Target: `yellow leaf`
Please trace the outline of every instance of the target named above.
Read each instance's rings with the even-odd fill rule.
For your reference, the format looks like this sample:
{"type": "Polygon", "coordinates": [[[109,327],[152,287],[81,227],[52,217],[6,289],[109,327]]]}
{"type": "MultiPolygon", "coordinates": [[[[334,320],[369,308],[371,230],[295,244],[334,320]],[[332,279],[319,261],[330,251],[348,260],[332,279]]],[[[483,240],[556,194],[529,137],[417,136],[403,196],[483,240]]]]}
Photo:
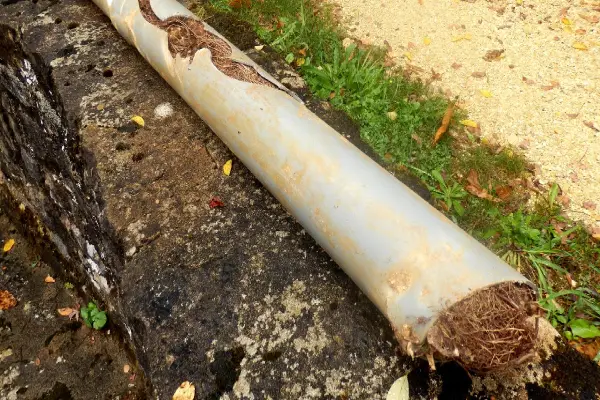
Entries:
{"type": "Polygon", "coordinates": [[[474,128],[476,128],[478,127],[478,123],[472,120],[466,119],[465,120],[461,120],[460,122],[462,125],[474,128]]]}
{"type": "Polygon", "coordinates": [[[143,127],[145,126],[145,122],[143,118],[141,116],[137,115],[136,115],[131,118],[131,121],[138,125],[138,126],[143,127]]]}
{"type": "Polygon", "coordinates": [[[24,212],[26,208],[26,206],[22,203],[20,203],[19,206],[19,210],[20,212],[24,212]]]}
{"type": "Polygon", "coordinates": [[[426,46],[430,45],[432,41],[429,37],[425,37],[423,40],[423,42],[426,46]]]}
{"type": "Polygon", "coordinates": [[[523,0],[516,0],[516,4],[519,5],[523,5],[523,0]]]}
{"type": "Polygon", "coordinates": [[[301,66],[305,64],[305,58],[299,58],[297,59],[296,60],[296,64],[297,66],[301,66]]]}
{"type": "Polygon", "coordinates": [[[68,308],[68,307],[66,308],[60,308],[56,311],[58,311],[59,315],[64,316],[69,316],[73,313],[74,309],[72,308],[68,308]]]}
{"type": "Polygon", "coordinates": [[[228,160],[223,166],[223,172],[226,176],[230,176],[232,167],[232,160],[228,160]]]}
{"type": "Polygon", "coordinates": [[[55,281],[55,279],[49,275],[44,279],[45,283],[54,283],[55,281]]]}
{"type": "Polygon", "coordinates": [[[489,98],[493,97],[493,95],[491,91],[487,90],[480,90],[480,92],[484,97],[489,98]]]}
{"type": "Polygon", "coordinates": [[[130,369],[130,365],[128,364],[124,364],[123,368],[123,372],[125,373],[129,373],[130,369]]]}
{"type": "Polygon", "coordinates": [[[567,17],[563,17],[561,20],[561,22],[565,25],[571,26],[572,25],[572,21],[568,18],[567,17]]]}
{"type": "Polygon", "coordinates": [[[572,47],[579,50],[586,51],[588,50],[588,47],[583,43],[579,42],[575,42],[572,47]]]}
{"type": "Polygon", "coordinates": [[[193,400],[195,395],[195,386],[188,381],[186,381],[182,383],[181,384],[174,394],[172,398],[172,400],[193,400]]]}
{"type": "Polygon", "coordinates": [[[387,117],[392,121],[395,121],[397,118],[397,113],[395,111],[391,111],[387,113],[387,117]]]}
{"type": "Polygon", "coordinates": [[[409,52],[405,52],[404,55],[404,57],[410,61],[412,61],[413,57],[411,53],[409,52]]]}
{"type": "Polygon", "coordinates": [[[8,239],[10,240],[6,241],[3,247],[4,254],[10,251],[13,247],[15,243],[15,240],[13,239],[8,239]]]}
{"type": "Polygon", "coordinates": [[[452,42],[456,42],[464,40],[471,40],[472,38],[472,34],[470,33],[466,33],[462,35],[455,36],[452,38],[452,42]]]}

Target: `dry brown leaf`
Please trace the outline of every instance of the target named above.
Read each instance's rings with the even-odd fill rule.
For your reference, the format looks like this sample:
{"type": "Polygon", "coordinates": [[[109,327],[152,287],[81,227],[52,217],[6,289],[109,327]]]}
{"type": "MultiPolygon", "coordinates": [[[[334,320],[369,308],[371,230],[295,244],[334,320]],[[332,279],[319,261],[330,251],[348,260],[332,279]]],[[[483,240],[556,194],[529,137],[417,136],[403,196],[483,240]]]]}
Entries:
{"type": "Polygon", "coordinates": [[[172,400],[193,400],[195,395],[195,386],[188,381],[186,381],[182,383],[181,384],[174,394],[172,398],[172,400]]]}
{"type": "Polygon", "coordinates": [[[45,283],[54,283],[55,281],[55,279],[49,275],[44,279],[45,283]]]}
{"type": "Polygon", "coordinates": [[[456,70],[461,68],[462,66],[463,65],[455,62],[451,65],[452,68],[456,70]]]}
{"type": "Polygon", "coordinates": [[[251,6],[251,0],[230,0],[229,2],[229,6],[236,9],[241,9],[239,8],[245,7],[250,8],[251,6]]]}
{"type": "Polygon", "coordinates": [[[570,198],[565,194],[561,195],[560,194],[557,198],[558,202],[564,207],[568,207],[570,204],[570,198]]]}
{"type": "Polygon", "coordinates": [[[433,141],[433,145],[435,146],[447,131],[454,111],[454,103],[450,102],[444,115],[441,125],[436,132],[433,141]]]}
{"type": "Polygon", "coordinates": [[[484,60],[490,62],[494,61],[498,61],[503,58],[503,55],[505,51],[504,49],[500,49],[500,50],[488,50],[483,58],[484,60]]]}
{"type": "Polygon", "coordinates": [[[588,210],[595,210],[597,206],[595,202],[591,201],[586,201],[583,203],[583,207],[588,210]]]}
{"type": "Polygon", "coordinates": [[[72,308],[67,307],[65,308],[59,308],[57,311],[61,316],[70,317],[73,313],[75,310],[72,308]]]}
{"type": "Polygon", "coordinates": [[[14,307],[17,303],[16,299],[15,298],[10,292],[6,290],[2,290],[1,292],[0,290],[0,310],[7,310],[14,307]]]}
{"type": "Polygon", "coordinates": [[[529,85],[534,85],[536,82],[535,81],[525,77],[524,75],[522,78],[522,81],[529,85]]]}
{"type": "Polygon", "coordinates": [[[545,91],[548,91],[558,87],[560,87],[560,83],[557,81],[551,81],[550,85],[547,85],[541,86],[541,89],[545,91]]]}
{"type": "Polygon", "coordinates": [[[597,132],[600,132],[600,129],[596,127],[593,121],[583,121],[584,125],[589,128],[592,129],[597,132]]]}
{"type": "Polygon", "coordinates": [[[436,72],[432,67],[431,72],[431,81],[434,81],[441,80],[442,77],[441,73],[436,72]]]}
{"type": "Polygon", "coordinates": [[[35,361],[35,365],[38,366],[41,364],[41,360],[38,358],[36,358],[35,361]]]}
{"type": "Polygon", "coordinates": [[[513,190],[511,186],[507,185],[503,186],[500,186],[495,188],[496,193],[499,198],[504,201],[505,200],[511,196],[513,190]]]}
{"type": "Polygon", "coordinates": [[[471,76],[475,78],[482,78],[486,77],[486,72],[476,71],[472,73],[471,76]]]}
{"type": "Polygon", "coordinates": [[[579,113],[574,114],[572,113],[568,113],[566,114],[568,118],[573,119],[577,118],[579,114],[579,113]]]}
{"type": "Polygon", "coordinates": [[[470,193],[480,198],[481,198],[496,202],[499,202],[499,199],[497,199],[480,186],[478,179],[478,173],[474,170],[470,170],[470,171],[467,177],[468,184],[465,189],[470,193]]]}
{"type": "Polygon", "coordinates": [[[585,14],[581,13],[580,15],[579,13],[580,18],[581,18],[592,24],[596,24],[596,23],[600,22],[600,16],[594,15],[585,14]]]}
{"type": "Polygon", "coordinates": [[[413,133],[412,135],[411,133],[411,138],[416,141],[419,145],[422,145],[422,140],[417,134],[413,133]]]}

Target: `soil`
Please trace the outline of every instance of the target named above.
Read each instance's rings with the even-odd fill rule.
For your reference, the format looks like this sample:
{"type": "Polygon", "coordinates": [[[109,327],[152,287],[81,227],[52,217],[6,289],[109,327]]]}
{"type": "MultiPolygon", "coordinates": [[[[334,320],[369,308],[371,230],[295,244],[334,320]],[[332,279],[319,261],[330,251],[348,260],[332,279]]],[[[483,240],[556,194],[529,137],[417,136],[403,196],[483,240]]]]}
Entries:
{"type": "Polygon", "coordinates": [[[484,140],[490,143],[509,144],[519,148],[536,166],[536,173],[542,185],[557,182],[570,199],[567,209],[569,216],[600,232],[600,187],[598,179],[600,171],[600,9],[597,2],[561,0],[542,2],[502,0],[402,0],[391,2],[376,0],[331,0],[336,3],[351,37],[360,42],[389,47],[390,54],[403,69],[424,80],[450,97],[459,96],[460,104],[479,125],[484,140]]]}
{"type": "Polygon", "coordinates": [[[8,239],[15,239],[15,244],[9,252],[0,254],[0,291],[7,290],[18,300],[14,307],[0,312],[0,386],[0,398],[4,400],[67,400],[118,399],[127,400],[144,399],[144,384],[119,335],[109,328],[97,331],[88,328],[77,318],[64,317],[58,314],[57,309],[85,304],[78,296],[76,288],[66,289],[64,280],[56,276],[48,264],[40,260],[39,254],[9,221],[4,211],[0,210],[0,243],[4,244],[8,239]],[[56,282],[45,283],[47,276],[52,276],[56,282]],[[126,364],[129,370],[127,374],[123,371],[126,364]]]}

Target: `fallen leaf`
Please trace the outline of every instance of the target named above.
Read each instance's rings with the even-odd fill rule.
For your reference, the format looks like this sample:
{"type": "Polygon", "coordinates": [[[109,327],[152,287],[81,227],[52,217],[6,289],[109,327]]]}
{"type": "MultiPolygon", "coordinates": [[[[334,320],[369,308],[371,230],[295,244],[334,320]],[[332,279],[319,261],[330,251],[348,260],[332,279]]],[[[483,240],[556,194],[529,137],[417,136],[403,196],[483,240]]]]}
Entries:
{"type": "MultiPolygon", "coordinates": [[[[571,288],[576,288],[578,284],[571,276],[571,274],[567,273],[566,276],[566,278],[571,288]]],[[[566,244],[566,239],[563,234],[564,241],[563,244],[566,244]]]]}
{"type": "Polygon", "coordinates": [[[470,170],[467,179],[468,184],[465,189],[470,193],[480,198],[486,199],[491,201],[498,202],[499,200],[495,198],[484,189],[481,187],[478,181],[478,173],[474,170],[470,170]]]}
{"type": "Polygon", "coordinates": [[[596,24],[596,23],[600,22],[600,16],[594,15],[583,14],[579,14],[579,17],[583,19],[592,24],[596,24]]]}
{"type": "Polygon", "coordinates": [[[259,51],[263,50],[264,46],[265,45],[258,45],[254,47],[255,49],[255,50],[259,51]]]}
{"type": "Polygon", "coordinates": [[[583,207],[588,210],[595,210],[597,206],[595,202],[591,201],[586,201],[583,203],[583,207]]]}
{"type": "Polygon", "coordinates": [[[75,310],[72,308],[66,307],[68,308],[59,308],[57,311],[59,315],[67,317],[72,315],[72,314],[75,310]]]}
{"type": "Polygon", "coordinates": [[[391,112],[387,112],[387,116],[391,121],[395,121],[397,118],[397,113],[394,111],[389,111],[391,112]]]}
{"type": "Polygon", "coordinates": [[[600,350],[600,339],[597,339],[593,341],[578,342],[574,341],[570,342],[570,343],[576,350],[584,355],[590,359],[594,359],[600,350]]]}
{"type": "Polygon", "coordinates": [[[561,20],[561,22],[565,25],[572,25],[572,21],[568,18],[567,17],[563,17],[561,20]]]}
{"type": "Polygon", "coordinates": [[[577,29],[575,32],[576,34],[583,35],[587,33],[588,32],[584,29],[577,29]]]}
{"type": "Polygon", "coordinates": [[[519,148],[524,149],[522,150],[527,150],[530,146],[530,141],[529,139],[525,139],[519,144],[519,148]]]}
{"type": "Polygon", "coordinates": [[[452,42],[457,42],[465,40],[471,40],[472,38],[472,34],[470,33],[466,33],[465,34],[454,36],[452,39],[451,38],[452,42]]]}
{"type": "Polygon", "coordinates": [[[430,45],[432,41],[429,37],[425,37],[423,40],[424,45],[428,46],[430,45]]]}
{"type": "Polygon", "coordinates": [[[251,0],[230,0],[229,2],[229,6],[236,9],[241,9],[239,8],[245,7],[250,8],[251,6],[251,0]]]}
{"type": "Polygon", "coordinates": [[[225,205],[221,200],[219,197],[213,197],[209,202],[209,208],[214,209],[212,208],[220,207],[224,207],[225,205]]]}
{"type": "Polygon", "coordinates": [[[512,192],[512,187],[507,185],[503,186],[497,187],[496,186],[495,191],[497,195],[501,200],[505,200],[511,196],[512,192]]]}
{"type": "Polygon", "coordinates": [[[432,75],[431,77],[431,81],[441,80],[442,76],[441,73],[436,72],[432,67],[431,71],[432,75]]]}
{"type": "Polygon", "coordinates": [[[462,66],[463,65],[455,62],[451,65],[452,68],[456,70],[461,68],[462,66]]]}
{"type": "Polygon", "coordinates": [[[600,129],[595,126],[594,122],[590,121],[583,121],[584,125],[589,128],[592,129],[597,132],[600,132],[600,129]]]}
{"type": "Polygon", "coordinates": [[[98,104],[97,106],[97,110],[100,111],[104,110],[105,106],[102,104],[98,104]]]}
{"type": "Polygon", "coordinates": [[[472,120],[466,119],[465,120],[461,120],[460,123],[465,126],[474,128],[478,128],[478,123],[472,120]]]}
{"type": "Polygon", "coordinates": [[[475,78],[482,78],[486,77],[486,72],[475,71],[470,75],[475,78]]]}
{"type": "Polygon", "coordinates": [[[34,363],[35,363],[36,366],[39,366],[41,364],[41,360],[38,358],[36,358],[34,363]]]}
{"type": "Polygon", "coordinates": [[[484,97],[489,98],[493,97],[493,93],[492,95],[491,91],[487,90],[480,90],[480,92],[484,97]]]}
{"type": "Polygon", "coordinates": [[[565,194],[557,196],[557,199],[562,206],[564,207],[568,207],[570,204],[570,198],[565,194]]]}
{"type": "Polygon", "coordinates": [[[10,251],[13,247],[15,243],[15,240],[13,239],[9,239],[9,240],[5,242],[3,248],[3,252],[6,253],[10,251]]]}
{"type": "Polygon", "coordinates": [[[503,55],[505,51],[504,49],[500,49],[500,50],[488,50],[483,58],[484,60],[489,62],[494,61],[498,61],[500,60],[505,56],[503,55]]]}
{"type": "Polygon", "coordinates": [[[131,375],[130,374],[129,379],[131,382],[135,381],[136,375],[135,373],[131,375]]]}
{"type": "Polygon", "coordinates": [[[131,120],[133,122],[139,126],[142,127],[146,126],[145,125],[144,119],[140,116],[138,115],[136,115],[132,117],[131,120]]]}
{"type": "Polygon", "coordinates": [[[195,395],[195,386],[188,381],[184,381],[175,392],[172,398],[172,400],[193,400],[195,395]]]}
{"type": "Polygon", "coordinates": [[[454,110],[454,103],[450,102],[444,115],[441,125],[436,132],[433,141],[433,145],[435,146],[446,132],[448,129],[454,110]]]}
{"type": "Polygon", "coordinates": [[[229,176],[230,176],[232,168],[232,160],[228,160],[223,166],[223,171],[224,175],[229,176]]]}
{"type": "Polygon", "coordinates": [[[410,61],[412,61],[413,57],[411,53],[409,52],[404,52],[404,57],[410,61]]]}
{"type": "Polygon", "coordinates": [[[390,388],[386,396],[386,400],[409,400],[409,382],[407,376],[405,375],[394,382],[390,388]]]}
{"type": "Polygon", "coordinates": [[[130,368],[129,364],[124,364],[123,368],[123,372],[127,374],[128,373],[130,372],[130,368]]]}
{"type": "Polygon", "coordinates": [[[299,50],[298,53],[300,55],[304,57],[305,57],[307,53],[305,48],[303,48],[299,50]]]}
{"type": "Polygon", "coordinates": [[[558,87],[560,87],[560,83],[557,81],[551,81],[550,85],[547,85],[541,86],[541,89],[545,91],[548,91],[558,87]]]}
{"type": "Polygon", "coordinates": [[[573,43],[572,47],[578,50],[585,51],[589,50],[588,49],[588,46],[585,44],[581,42],[577,42],[573,43]]]}
{"type": "Polygon", "coordinates": [[[568,118],[573,119],[577,118],[579,114],[579,113],[568,113],[566,114],[568,118]]]}
{"type": "Polygon", "coordinates": [[[534,85],[536,82],[535,81],[525,77],[524,75],[522,78],[522,81],[529,85],[534,85]]]}
{"type": "Polygon", "coordinates": [[[578,174],[576,172],[573,172],[569,173],[569,176],[572,182],[575,183],[579,181],[578,174]]]}
{"type": "Polygon", "coordinates": [[[55,281],[55,279],[49,275],[44,279],[45,283],[54,283],[55,281]]]}
{"type": "Polygon", "coordinates": [[[16,299],[15,298],[10,292],[6,290],[2,290],[1,292],[0,290],[0,310],[7,310],[14,307],[17,303],[16,299]]]}

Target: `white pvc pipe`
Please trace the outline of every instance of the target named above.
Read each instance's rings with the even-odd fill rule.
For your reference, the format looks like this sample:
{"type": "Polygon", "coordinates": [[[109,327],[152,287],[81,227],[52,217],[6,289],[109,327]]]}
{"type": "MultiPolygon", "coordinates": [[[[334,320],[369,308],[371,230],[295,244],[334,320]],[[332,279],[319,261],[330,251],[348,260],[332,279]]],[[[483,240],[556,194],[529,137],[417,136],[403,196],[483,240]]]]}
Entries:
{"type": "MultiPolygon", "coordinates": [[[[209,50],[200,49],[191,60],[172,56],[167,47],[167,33],[145,20],[141,13],[137,0],[93,0],[110,18],[120,33],[125,37],[212,129],[245,165],[303,226],[388,318],[400,339],[418,344],[425,342],[427,333],[441,311],[475,291],[502,282],[521,282],[533,285],[482,245],[455,225],[307,109],[303,104],[282,90],[229,78],[214,67],[209,50]]],[[[197,18],[175,0],[152,1],[153,12],[162,20],[174,15],[197,18]]],[[[232,58],[253,66],[272,82],[279,84],[228,41],[233,51],[232,58]]],[[[205,24],[209,31],[218,34],[205,24]]]]}

